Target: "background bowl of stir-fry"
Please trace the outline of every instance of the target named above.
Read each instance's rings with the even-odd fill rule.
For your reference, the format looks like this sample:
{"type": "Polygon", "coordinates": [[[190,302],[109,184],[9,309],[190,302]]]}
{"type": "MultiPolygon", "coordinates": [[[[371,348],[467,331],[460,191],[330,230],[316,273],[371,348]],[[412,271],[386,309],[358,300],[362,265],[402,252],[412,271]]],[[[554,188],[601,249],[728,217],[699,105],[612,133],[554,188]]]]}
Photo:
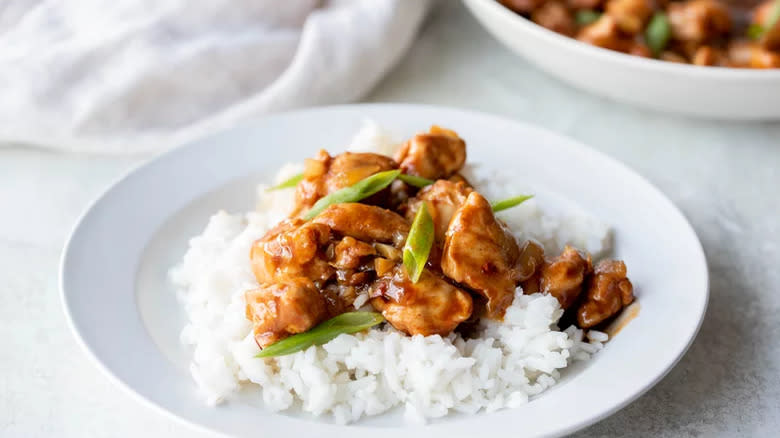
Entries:
{"type": "Polygon", "coordinates": [[[780,119],[780,41],[780,0],[682,0],[463,0],[467,6],[481,23],[501,42],[545,71],[575,86],[609,98],[657,110],[711,118],[752,120],[780,119]]]}

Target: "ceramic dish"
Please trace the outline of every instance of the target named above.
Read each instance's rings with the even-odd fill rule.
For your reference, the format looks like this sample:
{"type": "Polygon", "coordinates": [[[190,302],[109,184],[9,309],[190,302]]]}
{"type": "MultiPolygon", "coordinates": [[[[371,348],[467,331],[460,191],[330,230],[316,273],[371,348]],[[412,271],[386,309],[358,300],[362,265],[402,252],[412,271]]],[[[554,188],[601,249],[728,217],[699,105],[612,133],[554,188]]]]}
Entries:
{"type": "Polygon", "coordinates": [[[114,382],[155,408],[195,427],[237,437],[271,436],[396,437],[400,431],[406,436],[469,436],[518,430],[525,436],[558,436],[584,427],[620,409],[653,386],[675,365],[695,337],[705,312],[708,296],[708,277],[703,251],[692,228],[670,201],[644,179],[621,164],[581,144],[539,128],[488,115],[443,108],[408,105],[358,105],[307,110],[275,115],[173,150],[136,169],[111,187],[92,205],[77,224],[64,250],[60,278],[64,308],[71,326],[87,353],[114,382]],[[192,354],[178,339],[185,319],[166,274],[186,250],[188,238],[200,232],[211,214],[217,210],[244,211],[253,206],[256,183],[266,181],[283,163],[300,160],[322,147],[339,151],[365,118],[379,121],[401,140],[433,123],[455,128],[469,142],[469,160],[487,168],[511,168],[519,180],[532,181],[550,195],[565,198],[610,224],[614,231],[614,256],[626,260],[641,308],[640,314],[590,360],[568,368],[557,385],[518,408],[488,414],[450,415],[426,425],[407,425],[395,411],[343,427],[324,419],[292,413],[276,414],[237,399],[218,407],[208,407],[198,395],[187,368],[192,354]]]}

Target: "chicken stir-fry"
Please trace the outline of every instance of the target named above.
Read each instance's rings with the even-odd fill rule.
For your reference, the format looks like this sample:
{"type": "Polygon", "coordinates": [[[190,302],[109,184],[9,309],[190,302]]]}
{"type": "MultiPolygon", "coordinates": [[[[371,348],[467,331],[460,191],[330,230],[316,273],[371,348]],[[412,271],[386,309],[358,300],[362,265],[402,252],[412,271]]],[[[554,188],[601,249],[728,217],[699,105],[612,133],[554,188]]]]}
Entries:
{"type": "Polygon", "coordinates": [[[245,293],[247,318],[253,323],[255,340],[261,349],[289,336],[307,331],[321,323],[363,305],[374,307],[393,328],[411,335],[445,335],[482,317],[501,319],[520,285],[526,293],[543,292],[555,297],[564,309],[573,309],[580,327],[593,327],[612,317],[633,300],[632,288],[622,261],[603,261],[593,269],[590,257],[568,246],[560,256],[547,259],[541,246],[531,241],[519,244],[487,200],[459,174],[466,161],[466,143],[453,131],[434,126],[428,133],[416,135],[402,146],[395,158],[369,153],[346,153],[331,157],[325,150],[306,162],[304,174],[296,189],[296,205],[291,215],[254,243],[250,251],[251,268],[260,286],[245,293]],[[397,179],[351,201],[340,200],[322,208],[311,209],[358,183],[385,173],[397,178],[400,172],[426,182],[422,188],[397,179]],[[429,244],[419,272],[409,271],[405,254],[419,215],[425,213],[430,220],[429,244]]]}
{"type": "Polygon", "coordinates": [[[553,31],[599,47],[644,57],[654,57],[661,60],[698,65],[744,68],[780,68],[780,0],[749,1],[707,0],[567,0],[498,0],[506,7],[553,31]]]}

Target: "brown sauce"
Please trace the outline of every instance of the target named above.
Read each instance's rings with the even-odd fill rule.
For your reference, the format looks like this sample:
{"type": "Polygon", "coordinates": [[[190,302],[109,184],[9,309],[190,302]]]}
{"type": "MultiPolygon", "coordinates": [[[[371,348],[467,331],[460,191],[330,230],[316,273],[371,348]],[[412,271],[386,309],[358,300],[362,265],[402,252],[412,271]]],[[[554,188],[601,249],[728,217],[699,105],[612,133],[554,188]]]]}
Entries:
{"type": "Polygon", "coordinates": [[[640,310],[640,302],[635,301],[623,309],[619,315],[603,330],[608,334],[610,339],[617,335],[626,325],[634,319],[639,316],[640,310]]]}

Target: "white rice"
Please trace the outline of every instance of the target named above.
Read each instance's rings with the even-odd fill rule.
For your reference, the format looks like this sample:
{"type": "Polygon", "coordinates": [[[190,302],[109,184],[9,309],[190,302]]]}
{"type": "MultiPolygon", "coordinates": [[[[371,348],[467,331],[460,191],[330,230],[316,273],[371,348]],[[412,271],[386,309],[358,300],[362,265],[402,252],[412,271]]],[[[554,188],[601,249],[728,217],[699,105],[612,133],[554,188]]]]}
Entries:
{"type": "MultiPolygon", "coordinates": [[[[486,321],[481,324],[478,338],[465,340],[460,335],[408,337],[389,326],[354,335],[342,335],[324,345],[274,359],[255,359],[259,350],[251,334],[252,328],[245,316],[244,291],[257,286],[247,258],[251,244],[285,216],[292,206],[292,190],[268,192],[260,185],[256,212],[235,215],[219,212],[212,217],[203,233],[193,238],[182,262],[169,272],[189,321],[180,334],[183,343],[194,347],[190,371],[207,403],[214,404],[230,399],[243,387],[251,387],[261,392],[265,408],[274,412],[296,407],[317,416],[329,414],[338,423],[349,423],[402,405],[407,421],[422,422],[454,412],[472,413],[519,406],[556,383],[562,370],[574,360],[584,360],[603,347],[609,336],[593,330],[586,335],[574,327],[561,332],[556,325],[562,312],[556,299],[542,294],[524,295],[519,287],[502,323],[486,321]]],[[[598,254],[609,250],[610,231],[603,223],[578,211],[554,217],[544,213],[535,199],[500,214],[521,238],[534,237],[550,251],[557,251],[567,242],[598,254]]],[[[356,135],[348,149],[391,153],[394,148],[390,135],[371,122],[356,135]]],[[[473,168],[469,177],[487,197],[507,196],[500,184],[491,184],[473,168]]],[[[277,176],[277,183],[300,171],[300,164],[284,166],[277,176]]],[[[355,307],[365,304],[368,297],[362,296],[355,307]]]]}

